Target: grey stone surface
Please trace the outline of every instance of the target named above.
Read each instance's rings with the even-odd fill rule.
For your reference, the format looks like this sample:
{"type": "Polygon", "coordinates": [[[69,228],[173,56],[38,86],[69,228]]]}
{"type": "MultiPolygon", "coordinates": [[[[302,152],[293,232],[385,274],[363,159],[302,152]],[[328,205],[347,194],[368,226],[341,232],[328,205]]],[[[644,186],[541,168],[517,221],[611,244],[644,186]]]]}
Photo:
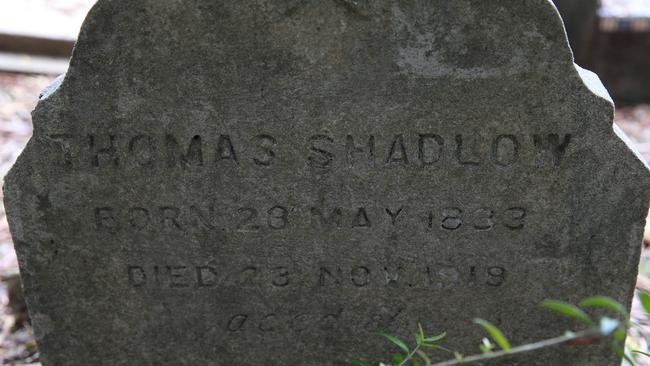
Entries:
{"type": "MultiPolygon", "coordinates": [[[[406,337],[421,321],[429,332],[448,331],[447,346],[471,354],[484,334],[470,322],[479,316],[502,326],[515,344],[540,339],[577,326],[537,307],[546,297],[575,301],[591,294],[609,295],[629,304],[633,292],[648,198],[648,172],[612,126],[612,104],[596,76],[574,66],[559,16],[550,0],[324,1],[250,0],[236,1],[100,0],[85,22],[67,76],[43,97],[34,113],[35,135],[5,182],[6,203],[32,318],[45,365],[347,365],[352,358],[385,359],[387,346],[377,334],[381,329],[406,337]]],[[[603,346],[567,347],[493,365],[616,365],[616,358],[603,346]]]]}

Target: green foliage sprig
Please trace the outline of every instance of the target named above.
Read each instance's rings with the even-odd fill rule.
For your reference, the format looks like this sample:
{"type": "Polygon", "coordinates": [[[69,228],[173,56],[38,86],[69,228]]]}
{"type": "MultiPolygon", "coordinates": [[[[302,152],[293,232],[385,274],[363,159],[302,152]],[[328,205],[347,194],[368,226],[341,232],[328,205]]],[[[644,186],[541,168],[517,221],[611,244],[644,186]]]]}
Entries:
{"type": "MultiPolygon", "coordinates": [[[[629,313],[623,305],[612,298],[604,296],[595,296],[584,299],[577,305],[555,300],[546,300],[541,304],[546,309],[570,318],[577,320],[586,327],[580,332],[567,331],[561,336],[519,346],[513,347],[503,331],[487,320],[475,319],[474,323],[483,328],[487,335],[479,345],[480,354],[469,356],[463,356],[460,352],[452,351],[440,344],[446,337],[446,332],[431,336],[427,336],[421,324],[418,324],[418,331],[415,335],[415,343],[411,346],[405,341],[393,335],[382,333],[380,334],[400,350],[392,354],[390,362],[378,364],[382,366],[390,365],[395,366],[450,366],[467,364],[536,351],[546,348],[567,344],[571,345],[590,344],[602,341],[607,341],[614,352],[631,366],[635,366],[635,361],[629,354],[634,353],[650,357],[650,355],[640,351],[634,351],[626,352],[624,343],[628,329],[631,325],[629,313]],[[452,354],[454,358],[447,361],[436,363],[432,363],[432,356],[427,351],[440,351],[452,354]],[[595,319],[587,312],[591,309],[599,309],[609,312],[611,316],[605,316],[595,319]]],[[[646,312],[650,315],[650,293],[640,293],[640,300],[646,312]]],[[[375,366],[371,362],[355,360],[355,365],[360,366],[375,366]]]]}

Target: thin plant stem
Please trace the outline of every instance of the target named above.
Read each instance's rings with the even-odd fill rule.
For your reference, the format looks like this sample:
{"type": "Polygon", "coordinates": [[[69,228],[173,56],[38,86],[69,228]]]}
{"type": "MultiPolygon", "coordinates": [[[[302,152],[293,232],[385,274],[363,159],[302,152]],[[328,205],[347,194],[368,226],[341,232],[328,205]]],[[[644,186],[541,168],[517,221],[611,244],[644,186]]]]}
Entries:
{"type": "MultiPolygon", "coordinates": [[[[590,329],[577,333],[573,333],[550,339],[524,345],[513,348],[507,351],[499,351],[465,357],[459,360],[451,360],[431,365],[432,366],[450,366],[467,364],[475,362],[488,360],[508,356],[535,351],[541,349],[560,345],[570,341],[582,338],[595,337],[600,338],[601,335],[598,329],[590,329]]],[[[404,362],[400,365],[400,366],[404,365],[404,362]]]]}
{"type": "Polygon", "coordinates": [[[400,366],[405,366],[415,355],[420,348],[421,345],[419,343],[407,356],[399,365],[400,366]]]}

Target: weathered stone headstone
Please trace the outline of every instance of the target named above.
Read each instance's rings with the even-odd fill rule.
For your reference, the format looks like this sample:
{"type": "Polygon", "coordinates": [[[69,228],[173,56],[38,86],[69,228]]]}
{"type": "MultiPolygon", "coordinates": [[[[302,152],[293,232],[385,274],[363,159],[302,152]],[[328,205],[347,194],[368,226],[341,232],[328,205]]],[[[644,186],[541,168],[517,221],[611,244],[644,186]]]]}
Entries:
{"type": "MultiPolygon", "coordinates": [[[[28,301],[44,365],[347,365],[353,357],[378,359],[388,352],[377,333],[383,330],[403,336],[413,333],[420,321],[429,332],[448,331],[448,347],[471,354],[484,334],[470,322],[479,316],[501,326],[516,344],[554,335],[576,325],[538,308],[546,297],[575,301],[591,294],[609,295],[629,304],[634,286],[648,194],[648,172],[612,126],[613,105],[595,75],[574,66],[560,18],[548,0],[330,1],[247,0],[243,1],[101,0],[91,12],[83,28],[67,76],[44,94],[34,114],[35,135],[6,181],[6,201],[28,301]]],[[[613,365],[617,360],[606,347],[560,348],[504,363],[510,365],[613,365]]]]}

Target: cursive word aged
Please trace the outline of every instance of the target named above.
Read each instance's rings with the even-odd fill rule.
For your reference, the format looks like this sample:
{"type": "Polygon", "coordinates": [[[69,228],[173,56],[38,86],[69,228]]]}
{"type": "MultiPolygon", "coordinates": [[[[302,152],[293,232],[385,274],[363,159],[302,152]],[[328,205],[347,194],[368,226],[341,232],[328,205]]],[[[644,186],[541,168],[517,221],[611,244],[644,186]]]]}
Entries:
{"type": "Polygon", "coordinates": [[[344,305],[328,305],[326,310],[322,312],[306,311],[292,311],[286,308],[269,310],[261,313],[252,309],[244,309],[239,313],[231,315],[223,321],[223,327],[227,332],[238,333],[263,333],[288,332],[299,333],[313,331],[314,327],[329,327],[336,328],[353,323],[365,331],[374,331],[391,327],[397,320],[408,317],[405,305],[399,308],[368,310],[366,316],[360,318],[358,313],[347,308],[348,304],[344,305]]]}

